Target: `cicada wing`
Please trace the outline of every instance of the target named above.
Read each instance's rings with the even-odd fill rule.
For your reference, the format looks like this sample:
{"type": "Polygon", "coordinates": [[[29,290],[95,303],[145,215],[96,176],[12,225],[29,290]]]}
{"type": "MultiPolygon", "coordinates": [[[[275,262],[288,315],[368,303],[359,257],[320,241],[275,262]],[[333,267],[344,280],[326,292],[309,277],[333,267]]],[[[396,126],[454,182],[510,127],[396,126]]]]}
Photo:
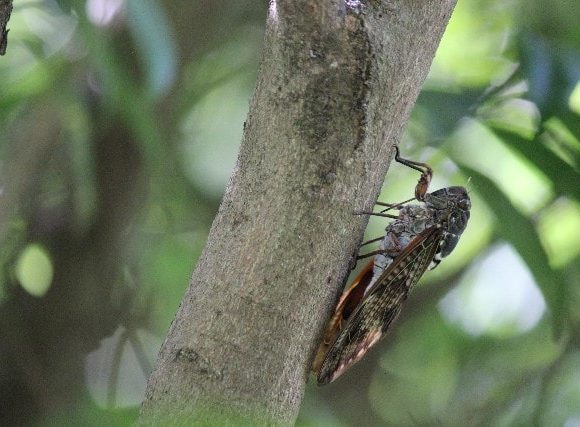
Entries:
{"type": "Polygon", "coordinates": [[[426,270],[437,251],[442,235],[441,229],[434,226],[417,235],[388,267],[375,282],[365,297],[350,317],[342,330],[328,351],[318,373],[318,383],[322,385],[333,381],[337,378],[350,366],[360,360],[369,349],[382,337],[399,314],[402,306],[410,291],[426,270]]]}
{"type": "Polygon", "coordinates": [[[318,372],[330,346],[335,340],[345,323],[352,313],[360,303],[373,276],[374,258],[365,265],[365,266],[342,294],[331,319],[328,323],[325,331],[323,340],[318,349],[312,367],[313,372],[318,372]]]}

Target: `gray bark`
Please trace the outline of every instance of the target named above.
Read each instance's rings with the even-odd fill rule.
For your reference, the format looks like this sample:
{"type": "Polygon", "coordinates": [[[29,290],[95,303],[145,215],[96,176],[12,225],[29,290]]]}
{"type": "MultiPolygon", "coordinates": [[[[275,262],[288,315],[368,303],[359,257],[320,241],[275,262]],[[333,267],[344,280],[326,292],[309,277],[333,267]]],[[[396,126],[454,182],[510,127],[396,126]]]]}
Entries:
{"type": "Polygon", "coordinates": [[[11,15],[12,9],[12,0],[0,0],[0,55],[4,55],[6,52],[8,38],[8,34],[7,25],[11,15]]]}
{"type": "Polygon", "coordinates": [[[258,80],[247,120],[237,163],[188,289],[161,350],[155,369],[149,380],[140,418],[142,425],[235,423],[292,424],[297,416],[314,352],[350,267],[367,220],[353,215],[353,210],[372,209],[392,155],[427,72],[454,5],[454,0],[357,1],[329,0],[279,0],[270,7],[258,80]]]}

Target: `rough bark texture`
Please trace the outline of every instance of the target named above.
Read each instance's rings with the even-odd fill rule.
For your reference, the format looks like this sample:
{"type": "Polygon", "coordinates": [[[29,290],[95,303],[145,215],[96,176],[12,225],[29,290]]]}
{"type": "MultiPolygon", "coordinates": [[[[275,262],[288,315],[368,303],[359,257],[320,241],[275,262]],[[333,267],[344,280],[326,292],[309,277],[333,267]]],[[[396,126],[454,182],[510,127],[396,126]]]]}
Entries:
{"type": "Polygon", "coordinates": [[[229,422],[234,423],[293,424],[297,415],[315,348],[350,267],[367,220],[353,215],[353,211],[372,208],[394,150],[415,101],[453,7],[454,1],[419,0],[409,1],[279,0],[270,7],[259,76],[246,125],[238,162],[189,287],[159,355],[158,363],[149,381],[139,423],[152,425],[229,422]]]}
{"type": "Polygon", "coordinates": [[[7,45],[7,41],[8,33],[7,26],[12,10],[12,0],[0,0],[0,55],[4,55],[6,51],[7,45]]]}

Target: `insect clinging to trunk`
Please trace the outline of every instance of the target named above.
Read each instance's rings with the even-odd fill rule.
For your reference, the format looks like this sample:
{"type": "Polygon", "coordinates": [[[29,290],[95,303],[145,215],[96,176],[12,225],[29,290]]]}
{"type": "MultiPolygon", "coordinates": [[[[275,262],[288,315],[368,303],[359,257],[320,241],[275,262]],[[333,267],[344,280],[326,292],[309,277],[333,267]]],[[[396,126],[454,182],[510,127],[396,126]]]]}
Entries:
{"type": "MultiPolygon", "coordinates": [[[[470,215],[471,201],[465,188],[458,186],[443,188],[431,193],[427,192],[433,170],[426,164],[401,158],[397,147],[395,161],[422,172],[415,190],[415,197],[399,204],[376,203],[388,207],[379,213],[363,212],[357,213],[395,218],[386,228],[378,250],[357,258],[374,257],[343,293],[325,332],[323,341],[319,348],[313,364],[320,385],[332,382],[348,368],[362,358],[366,353],[387,331],[400,312],[403,303],[416,283],[429,267],[434,268],[455,248],[460,236],[465,229],[470,215]],[[398,210],[397,216],[385,213],[392,209],[398,210]],[[421,204],[408,204],[415,199],[421,204]]],[[[374,239],[364,244],[379,240],[374,239]]]]}

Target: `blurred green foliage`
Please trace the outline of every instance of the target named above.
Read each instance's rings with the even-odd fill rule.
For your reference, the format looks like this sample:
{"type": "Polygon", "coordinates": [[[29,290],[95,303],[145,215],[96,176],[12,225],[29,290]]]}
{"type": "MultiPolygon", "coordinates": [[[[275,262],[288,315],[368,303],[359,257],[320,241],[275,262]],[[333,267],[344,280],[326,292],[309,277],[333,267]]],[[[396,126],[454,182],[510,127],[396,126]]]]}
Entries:
{"type": "MultiPolygon", "coordinates": [[[[130,425],[137,417],[137,409],[155,354],[178,306],[204,242],[234,162],[256,74],[266,12],[264,2],[121,0],[33,0],[15,4],[7,54],[0,61],[0,262],[0,424],[130,425]]],[[[389,337],[336,383],[321,389],[309,384],[298,423],[304,425],[572,425],[580,424],[580,118],[580,8],[566,1],[459,1],[400,147],[406,157],[429,162],[436,172],[432,189],[452,184],[469,185],[473,203],[471,222],[454,254],[424,278],[389,337]]],[[[392,165],[382,200],[395,201],[407,199],[417,177],[411,171],[392,165]]],[[[381,236],[385,223],[374,219],[368,229],[369,237],[381,236]]]]}

